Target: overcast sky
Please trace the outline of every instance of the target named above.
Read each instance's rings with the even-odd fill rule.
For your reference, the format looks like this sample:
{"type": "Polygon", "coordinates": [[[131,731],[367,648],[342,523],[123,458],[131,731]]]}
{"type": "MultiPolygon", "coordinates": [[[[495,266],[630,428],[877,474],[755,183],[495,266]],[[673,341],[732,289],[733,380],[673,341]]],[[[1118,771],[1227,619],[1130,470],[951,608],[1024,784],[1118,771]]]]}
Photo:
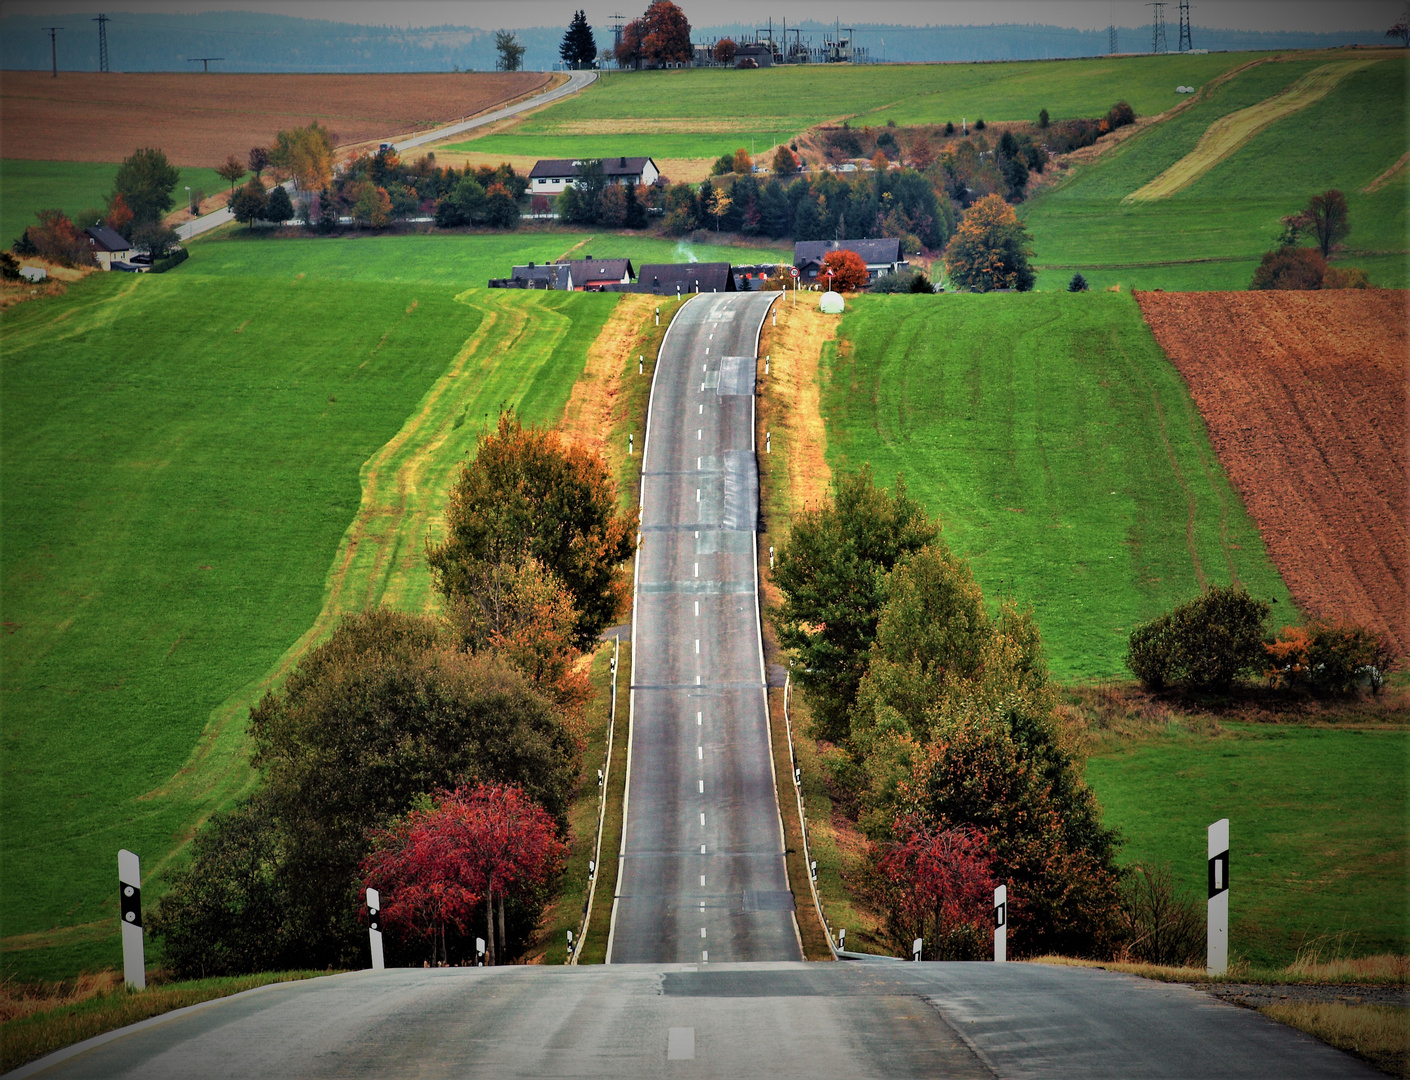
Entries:
{"type": "MultiPolygon", "coordinates": [[[[0,0],[0,14],[60,14],[98,11],[163,13],[240,10],[260,11],[347,22],[402,26],[459,25],[489,28],[565,25],[576,8],[585,8],[590,23],[604,29],[613,10],[635,16],[645,3],[610,0],[382,0],[95,0],[0,0]]],[[[925,25],[1041,23],[1092,30],[1110,25],[1137,26],[1149,24],[1152,12],[1143,0],[869,0],[865,4],[832,0],[679,0],[692,24],[704,26],[767,19],[808,20],[925,25]]],[[[1221,29],[1315,31],[1385,29],[1406,9],[1403,0],[1192,0],[1191,20],[1194,25],[1221,29]]],[[[1166,9],[1167,23],[1178,27],[1178,2],[1171,0],[1166,9]]]]}

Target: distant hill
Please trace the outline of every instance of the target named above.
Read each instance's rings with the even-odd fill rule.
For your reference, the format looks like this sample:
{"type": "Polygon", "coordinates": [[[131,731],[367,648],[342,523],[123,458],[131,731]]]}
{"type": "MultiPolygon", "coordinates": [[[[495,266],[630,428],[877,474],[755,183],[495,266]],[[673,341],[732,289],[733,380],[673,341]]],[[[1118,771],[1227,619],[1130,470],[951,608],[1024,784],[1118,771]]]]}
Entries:
{"type": "MultiPolygon", "coordinates": [[[[406,29],[246,12],[212,12],[196,14],[120,13],[109,18],[110,68],[123,71],[173,71],[197,69],[190,57],[223,57],[214,67],[224,71],[351,72],[492,70],[496,59],[491,31],[449,25],[406,29]]],[[[1020,60],[1102,55],[1109,47],[1107,31],[1086,31],[1050,25],[926,26],[856,24],[856,42],[877,59],[907,62],[1020,60]]],[[[92,13],[60,16],[11,15],[0,19],[0,67],[11,70],[48,68],[51,44],[43,26],[59,23],[58,64],[63,70],[97,70],[98,36],[92,13]]],[[[1251,50],[1321,48],[1352,44],[1385,44],[1383,28],[1331,33],[1227,31],[1193,27],[1194,45],[1211,50],[1251,50]]],[[[538,27],[515,30],[526,49],[525,66],[531,70],[555,67],[564,27],[538,27]]],[[[753,25],[695,26],[692,37],[699,41],[754,33],[753,25]]],[[[1119,48],[1135,53],[1150,48],[1150,27],[1120,28],[1119,48]]],[[[795,26],[818,45],[833,25],[806,21],[795,26]]],[[[595,27],[599,45],[610,44],[611,33],[605,24],[595,27]]],[[[773,27],[781,41],[783,25],[773,27]]]]}

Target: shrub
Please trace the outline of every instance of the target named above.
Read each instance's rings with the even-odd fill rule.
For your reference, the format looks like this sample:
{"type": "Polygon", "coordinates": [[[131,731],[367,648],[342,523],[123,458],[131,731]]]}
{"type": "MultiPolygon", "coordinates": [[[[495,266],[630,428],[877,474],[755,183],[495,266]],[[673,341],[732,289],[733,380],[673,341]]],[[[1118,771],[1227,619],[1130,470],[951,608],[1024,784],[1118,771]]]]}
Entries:
{"type": "Polygon", "coordinates": [[[936,291],[934,284],[923,271],[914,271],[911,275],[909,292],[915,294],[932,294],[936,291]]]}
{"type": "Polygon", "coordinates": [[[189,252],[183,248],[177,248],[164,258],[154,260],[151,272],[160,274],[172,269],[185,261],[189,258],[189,252]]]}
{"type": "Polygon", "coordinates": [[[1346,269],[1328,266],[1321,284],[1322,289],[1366,289],[1371,287],[1368,275],[1364,269],[1352,267],[1346,269]]]}
{"type": "Polygon", "coordinates": [[[1084,292],[1089,290],[1089,284],[1082,274],[1079,272],[1073,275],[1068,285],[1067,290],[1074,293],[1079,292],[1084,292]]]}
{"type": "Polygon", "coordinates": [[[1126,101],[1118,101],[1110,110],[1106,118],[1109,130],[1113,131],[1117,129],[1134,123],[1136,116],[1132,107],[1126,101]]]}
{"type": "Polygon", "coordinates": [[[1317,620],[1304,627],[1286,626],[1263,647],[1272,664],[1265,672],[1271,685],[1291,688],[1305,687],[1317,692],[1341,695],[1354,693],[1364,685],[1379,694],[1387,673],[1395,663],[1395,652],[1388,639],[1372,630],[1346,621],[1317,620]]]}
{"type": "Polygon", "coordinates": [[[952,121],[948,121],[945,126],[944,134],[948,136],[955,134],[955,126],[952,121]]]}
{"type": "Polygon", "coordinates": [[[1048,109],[1044,108],[1040,110],[1038,123],[1039,129],[1045,129],[1049,127],[1050,119],[1048,109]]]}
{"type": "Polygon", "coordinates": [[[20,263],[11,252],[0,252],[0,280],[11,281],[20,281],[20,263]]]}
{"type": "Polygon", "coordinates": [[[1204,957],[1206,944],[1205,919],[1196,900],[1176,892],[1168,863],[1155,868],[1139,863],[1128,868],[1121,892],[1119,923],[1122,936],[1122,951],[1129,960],[1153,964],[1180,966],[1196,964],[1204,957]]]}
{"type": "Polygon", "coordinates": [[[1127,667],[1150,689],[1157,690],[1177,683],[1198,690],[1227,689],[1241,674],[1260,669],[1266,653],[1263,648],[1264,624],[1271,610],[1270,603],[1250,597],[1241,587],[1213,586],[1198,597],[1133,630],[1128,639],[1127,667]]]}
{"type": "Polygon", "coordinates": [[[1256,269],[1250,286],[1250,290],[1314,290],[1322,288],[1327,269],[1325,261],[1319,250],[1314,248],[1284,247],[1264,254],[1261,265],[1256,269]]]}
{"type": "Polygon", "coordinates": [[[898,273],[880,276],[868,286],[866,292],[874,294],[883,294],[934,293],[934,287],[927,275],[920,271],[906,271],[898,273]]]}
{"type": "Polygon", "coordinates": [[[985,121],[981,118],[976,120],[974,127],[976,131],[984,131],[986,127],[985,121]]]}

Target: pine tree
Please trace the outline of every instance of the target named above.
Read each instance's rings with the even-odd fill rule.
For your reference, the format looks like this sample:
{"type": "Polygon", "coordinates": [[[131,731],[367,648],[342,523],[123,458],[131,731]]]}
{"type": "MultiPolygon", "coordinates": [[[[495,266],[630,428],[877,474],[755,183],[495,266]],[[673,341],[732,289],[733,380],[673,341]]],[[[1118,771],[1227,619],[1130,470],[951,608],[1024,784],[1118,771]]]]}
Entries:
{"type": "Polygon", "coordinates": [[[560,45],[560,57],[565,64],[574,69],[592,67],[597,55],[597,47],[591,26],[587,23],[584,10],[578,10],[574,15],[560,45]]]}

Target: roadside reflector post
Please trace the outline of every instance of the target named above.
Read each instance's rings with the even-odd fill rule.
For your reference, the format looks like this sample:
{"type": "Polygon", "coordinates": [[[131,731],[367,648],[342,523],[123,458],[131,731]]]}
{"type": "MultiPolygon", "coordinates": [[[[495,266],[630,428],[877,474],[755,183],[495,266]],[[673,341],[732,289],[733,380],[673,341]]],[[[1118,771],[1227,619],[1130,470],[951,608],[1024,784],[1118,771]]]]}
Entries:
{"type": "Polygon", "coordinates": [[[126,985],[138,990],[146,988],[144,945],[141,911],[141,885],[139,857],[133,852],[123,849],[118,852],[120,916],[124,964],[124,978],[126,985]]]}
{"type": "Polygon", "coordinates": [[[845,936],[846,932],[845,928],[840,928],[838,932],[838,947],[839,951],[845,951],[845,936]]]}
{"type": "MultiPolygon", "coordinates": [[[[644,355],[639,353],[639,375],[644,374],[644,355]]],[[[658,326],[659,324],[659,315],[658,317],[658,326]]]]}
{"type": "Polygon", "coordinates": [[[634,434],[629,432],[629,457],[634,453],[634,434]]]}
{"type": "Polygon", "coordinates": [[[477,937],[476,942],[477,966],[483,966],[486,947],[485,939],[477,937]]]}
{"type": "Polygon", "coordinates": [[[660,310],[658,305],[655,310],[655,325],[659,327],[660,314],[660,310]]]}
{"type": "Polygon", "coordinates": [[[369,931],[371,962],[372,969],[380,970],[385,968],[380,913],[380,895],[378,889],[368,888],[366,892],[366,901],[369,912],[369,931]]]}
{"type": "Polygon", "coordinates": [[[795,768],[794,773],[794,781],[796,786],[801,786],[801,768],[795,768]]]}
{"type": "Polygon", "coordinates": [[[771,454],[771,432],[766,430],[766,454],[771,454]]]}
{"type": "Polygon", "coordinates": [[[600,767],[597,771],[598,781],[599,787],[601,787],[603,783],[603,772],[600,767]]]}
{"type": "Polygon", "coordinates": [[[1210,825],[1207,832],[1208,878],[1207,941],[1207,970],[1210,975],[1222,975],[1227,972],[1228,960],[1229,868],[1229,820],[1224,818],[1210,825]]]}
{"type": "Polygon", "coordinates": [[[993,914],[994,920],[994,962],[999,963],[1006,962],[1007,895],[1006,885],[1000,885],[995,889],[993,914]]]}
{"type": "Polygon", "coordinates": [[[592,878],[595,873],[595,861],[590,859],[589,864],[589,877],[592,878]]]}
{"type": "Polygon", "coordinates": [[[774,567],[775,551],[772,544],[769,551],[770,561],[770,567],[771,571],[774,567]]]}
{"type": "Polygon", "coordinates": [[[920,962],[923,944],[923,938],[917,937],[912,944],[913,961],[920,962]]]}
{"type": "Polygon", "coordinates": [[[817,875],[817,864],[816,860],[812,860],[810,866],[811,877],[816,881],[817,875]]]}
{"type": "Polygon", "coordinates": [[[770,362],[771,354],[766,354],[765,374],[768,375],[770,371],[770,362]]]}

